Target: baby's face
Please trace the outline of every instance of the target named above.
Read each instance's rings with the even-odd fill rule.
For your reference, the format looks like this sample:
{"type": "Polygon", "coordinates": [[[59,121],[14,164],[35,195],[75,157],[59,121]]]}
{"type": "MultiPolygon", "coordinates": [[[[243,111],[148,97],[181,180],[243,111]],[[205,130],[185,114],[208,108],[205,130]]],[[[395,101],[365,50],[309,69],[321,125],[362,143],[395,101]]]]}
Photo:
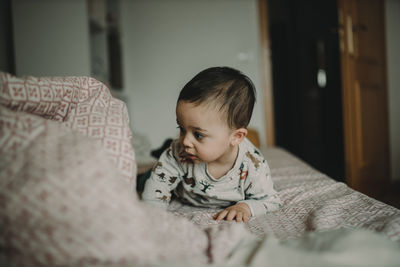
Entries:
{"type": "Polygon", "coordinates": [[[211,105],[202,104],[198,105],[184,101],[179,101],[176,108],[177,121],[180,132],[180,140],[189,158],[196,163],[197,162],[204,162],[209,163],[217,161],[222,161],[226,158],[229,157],[233,150],[231,145],[234,131],[230,129],[227,123],[226,118],[216,107],[211,107],[211,105]]]}

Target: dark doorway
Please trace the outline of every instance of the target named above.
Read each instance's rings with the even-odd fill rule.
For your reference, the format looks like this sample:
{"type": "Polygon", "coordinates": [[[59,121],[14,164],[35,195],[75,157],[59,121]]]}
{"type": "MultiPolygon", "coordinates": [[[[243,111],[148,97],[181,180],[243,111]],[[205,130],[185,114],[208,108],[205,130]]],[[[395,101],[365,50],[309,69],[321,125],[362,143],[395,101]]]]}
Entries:
{"type": "Polygon", "coordinates": [[[0,41],[1,39],[0,46],[0,71],[9,72],[7,73],[15,74],[15,68],[14,49],[12,23],[12,5],[11,0],[2,0],[0,3],[0,41]]]}
{"type": "Polygon", "coordinates": [[[269,0],[268,3],[273,75],[275,126],[276,145],[284,148],[296,155],[320,171],[339,181],[344,181],[344,153],[340,63],[338,32],[337,0],[327,0],[323,1],[313,0],[302,1],[298,0],[269,0]]]}

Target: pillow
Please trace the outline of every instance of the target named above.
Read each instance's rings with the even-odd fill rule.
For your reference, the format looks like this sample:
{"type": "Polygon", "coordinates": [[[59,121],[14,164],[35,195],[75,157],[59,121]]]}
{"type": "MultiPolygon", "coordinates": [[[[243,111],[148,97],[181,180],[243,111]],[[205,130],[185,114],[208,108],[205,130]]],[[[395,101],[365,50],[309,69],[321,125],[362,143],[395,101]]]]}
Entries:
{"type": "Polygon", "coordinates": [[[15,111],[25,111],[52,120],[61,122],[65,126],[79,131],[82,135],[91,137],[101,142],[106,151],[108,151],[113,161],[122,173],[124,178],[132,183],[132,188],[136,188],[136,166],[134,154],[131,144],[131,132],[129,126],[129,119],[127,109],[125,103],[117,99],[112,97],[109,89],[102,83],[95,79],[87,77],[33,77],[29,76],[21,77],[16,77],[8,73],[0,72],[0,104],[1,104],[15,111]]]}
{"type": "Polygon", "coordinates": [[[208,247],[207,235],[192,223],[161,210],[149,207],[139,201],[127,188],[121,170],[109,161],[110,153],[92,138],[85,137],[58,123],[28,113],[12,111],[0,104],[0,229],[0,261],[17,266],[127,266],[146,265],[163,262],[173,262],[177,260],[184,265],[208,263],[206,252],[208,247]]]}

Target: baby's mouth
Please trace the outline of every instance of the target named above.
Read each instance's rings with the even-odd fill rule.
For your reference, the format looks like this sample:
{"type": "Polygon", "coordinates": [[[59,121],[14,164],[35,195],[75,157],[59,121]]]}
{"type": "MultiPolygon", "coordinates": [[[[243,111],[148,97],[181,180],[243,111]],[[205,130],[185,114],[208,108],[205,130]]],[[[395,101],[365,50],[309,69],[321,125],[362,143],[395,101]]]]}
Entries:
{"type": "Polygon", "coordinates": [[[196,160],[197,158],[197,156],[190,154],[186,152],[188,158],[192,160],[196,160]]]}
{"type": "Polygon", "coordinates": [[[198,157],[192,154],[185,151],[185,157],[193,161],[194,160],[198,160],[198,157]]]}

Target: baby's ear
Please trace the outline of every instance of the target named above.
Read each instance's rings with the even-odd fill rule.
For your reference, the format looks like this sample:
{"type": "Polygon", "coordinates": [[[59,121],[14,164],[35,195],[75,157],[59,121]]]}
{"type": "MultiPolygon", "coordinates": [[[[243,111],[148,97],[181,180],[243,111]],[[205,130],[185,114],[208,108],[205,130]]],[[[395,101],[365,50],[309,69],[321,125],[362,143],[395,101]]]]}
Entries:
{"type": "Polygon", "coordinates": [[[233,145],[239,145],[247,135],[247,129],[245,128],[241,128],[234,130],[231,143],[233,145]]]}

